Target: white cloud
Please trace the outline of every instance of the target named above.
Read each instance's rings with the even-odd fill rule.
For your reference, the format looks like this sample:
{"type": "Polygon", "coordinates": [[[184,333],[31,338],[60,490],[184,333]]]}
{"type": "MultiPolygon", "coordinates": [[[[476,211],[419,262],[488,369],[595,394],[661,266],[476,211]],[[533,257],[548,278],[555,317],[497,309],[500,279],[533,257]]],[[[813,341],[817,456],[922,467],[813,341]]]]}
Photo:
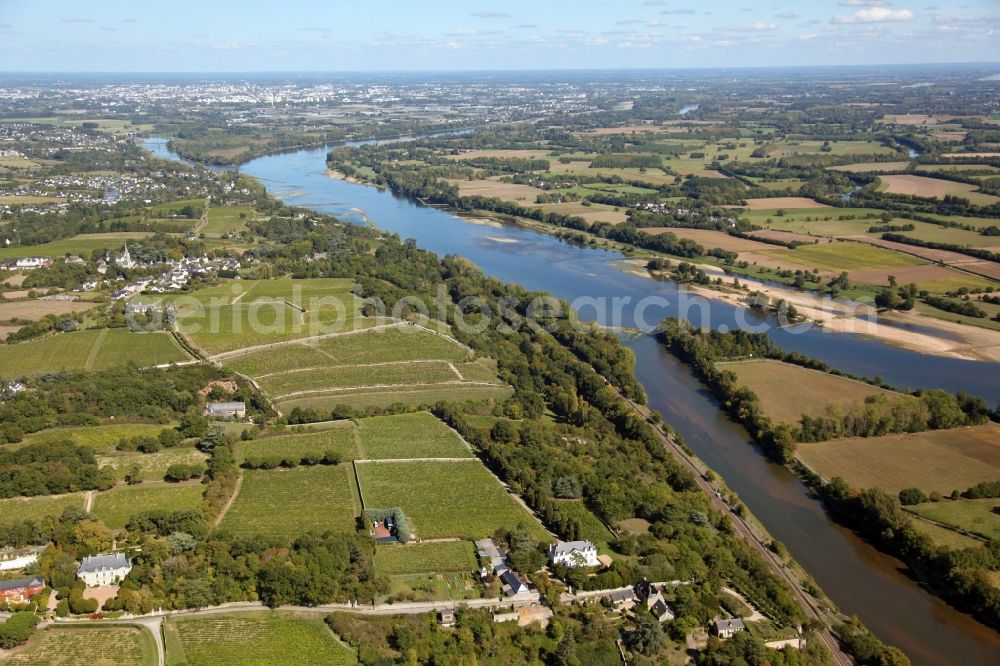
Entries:
{"type": "Polygon", "coordinates": [[[470,15],[476,18],[505,18],[509,17],[509,14],[502,12],[491,11],[485,10],[480,10],[478,11],[474,12],[470,15]]]}
{"type": "Polygon", "coordinates": [[[832,23],[843,24],[874,23],[899,22],[911,21],[915,16],[913,12],[908,9],[903,9],[895,10],[882,7],[873,7],[860,10],[852,15],[839,15],[832,19],[832,23]]]}

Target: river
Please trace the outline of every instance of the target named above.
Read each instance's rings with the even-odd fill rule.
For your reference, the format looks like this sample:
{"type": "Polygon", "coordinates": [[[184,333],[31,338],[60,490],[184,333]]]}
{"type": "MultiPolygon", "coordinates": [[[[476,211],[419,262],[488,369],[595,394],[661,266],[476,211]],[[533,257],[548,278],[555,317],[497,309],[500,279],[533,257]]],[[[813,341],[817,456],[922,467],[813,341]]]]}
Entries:
{"type": "MultiPolygon", "coordinates": [[[[638,336],[627,341],[637,354],[637,375],[649,394],[651,407],[658,409],[703,460],[720,474],[776,539],[781,541],[845,613],[856,614],[884,640],[903,649],[918,664],[995,664],[1000,653],[1000,636],[930,595],[905,575],[903,563],[885,555],[830,520],[806,488],[783,467],[770,463],[749,444],[749,434],[722,415],[714,400],[692,375],[649,336],[638,336]]],[[[418,240],[419,246],[440,254],[459,254],[477,264],[488,274],[533,290],[546,290],[566,300],[583,304],[580,316],[628,328],[680,313],[697,323],[706,322],[715,327],[772,323],[728,303],[700,299],[691,305],[674,282],[651,280],[628,272],[622,254],[566,243],[546,234],[518,227],[472,223],[441,209],[422,206],[383,190],[328,177],[325,166],[326,149],[309,149],[258,158],[242,166],[241,171],[259,179],[273,195],[287,202],[363,224],[370,220],[380,229],[418,240]]],[[[895,386],[962,389],[995,403],[1000,394],[996,364],[921,355],[857,335],[810,330],[778,329],[772,326],[770,332],[781,347],[820,358],[837,368],[870,376],[878,374],[895,386]]],[[[170,157],[162,143],[146,145],[160,156],[170,157]]]]}

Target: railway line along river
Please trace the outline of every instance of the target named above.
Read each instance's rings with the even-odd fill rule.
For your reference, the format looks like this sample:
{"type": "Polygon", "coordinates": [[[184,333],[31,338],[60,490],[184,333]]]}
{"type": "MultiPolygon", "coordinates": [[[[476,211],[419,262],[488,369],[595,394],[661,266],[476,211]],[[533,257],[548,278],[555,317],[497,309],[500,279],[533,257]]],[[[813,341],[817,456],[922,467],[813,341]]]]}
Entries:
{"type": "MultiPolygon", "coordinates": [[[[1000,655],[1000,635],[928,593],[906,574],[904,564],[874,548],[831,520],[805,486],[784,468],[769,462],[749,442],[749,435],[720,412],[709,392],[650,336],[640,334],[627,340],[637,357],[637,375],[649,394],[650,402],[710,467],[720,474],[776,539],[784,543],[790,552],[845,613],[858,615],[881,639],[904,650],[916,664],[996,664],[1000,655]]],[[[519,227],[472,223],[440,208],[426,207],[383,190],[330,177],[325,165],[326,147],[260,157],[239,168],[262,181],[271,194],[291,204],[309,208],[361,224],[371,223],[436,253],[461,255],[478,265],[486,274],[536,290],[545,290],[571,302],[583,303],[581,317],[626,327],[679,314],[714,327],[769,324],[730,303],[707,299],[681,312],[685,296],[674,282],[651,280],[629,271],[622,255],[604,250],[572,245],[543,233],[519,227]]],[[[890,385],[968,391],[994,404],[1000,396],[1000,365],[918,354],[857,335],[812,330],[801,332],[771,326],[770,333],[783,348],[819,358],[837,368],[866,376],[881,375],[890,385]]],[[[160,157],[173,157],[159,138],[145,144],[160,157]]]]}

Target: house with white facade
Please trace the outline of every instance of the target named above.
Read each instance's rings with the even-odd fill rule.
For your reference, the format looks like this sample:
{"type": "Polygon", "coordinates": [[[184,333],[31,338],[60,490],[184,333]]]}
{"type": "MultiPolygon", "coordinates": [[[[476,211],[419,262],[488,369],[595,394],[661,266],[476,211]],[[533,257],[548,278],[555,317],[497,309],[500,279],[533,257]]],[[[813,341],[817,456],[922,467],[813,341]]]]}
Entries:
{"type": "Polygon", "coordinates": [[[549,546],[548,555],[551,564],[564,566],[573,568],[578,567],[596,567],[601,566],[596,547],[591,541],[575,541],[565,542],[559,541],[549,546]]]}
{"type": "Polygon", "coordinates": [[[88,587],[94,587],[118,584],[125,578],[132,569],[132,565],[128,558],[122,553],[115,553],[82,558],[83,559],[77,570],[77,576],[84,581],[88,587]]]}

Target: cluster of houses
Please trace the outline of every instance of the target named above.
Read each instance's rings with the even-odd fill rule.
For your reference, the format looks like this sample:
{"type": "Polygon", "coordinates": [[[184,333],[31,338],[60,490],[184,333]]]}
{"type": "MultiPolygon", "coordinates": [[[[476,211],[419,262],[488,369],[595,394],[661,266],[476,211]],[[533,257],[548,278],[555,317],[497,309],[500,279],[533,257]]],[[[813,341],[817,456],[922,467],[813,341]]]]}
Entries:
{"type": "Polygon", "coordinates": [[[506,597],[514,597],[521,595],[530,594],[533,590],[526,578],[512,569],[509,565],[506,557],[492,539],[486,538],[475,542],[477,554],[481,560],[489,561],[489,565],[484,564],[480,570],[480,576],[483,581],[496,576],[506,597]]]}
{"type": "MultiPolygon", "coordinates": [[[[165,271],[156,276],[141,278],[114,291],[112,297],[116,299],[128,298],[143,293],[162,293],[182,290],[187,287],[191,279],[197,277],[204,277],[221,270],[236,271],[240,266],[240,260],[234,257],[228,257],[213,259],[203,255],[199,257],[189,257],[156,265],[164,267],[165,271]]],[[[128,269],[149,267],[153,265],[135,261],[131,256],[126,245],[121,253],[115,259],[105,259],[98,262],[97,269],[99,273],[105,274],[110,261],[121,267],[128,269]]]]}
{"type": "MultiPolygon", "coordinates": [[[[132,568],[132,563],[123,552],[84,557],[77,569],[77,576],[89,587],[98,587],[116,585],[126,578],[132,568]]],[[[0,581],[0,602],[19,604],[25,603],[44,589],[45,583],[41,577],[32,576],[24,578],[4,580],[0,581]]],[[[0,571],[20,569],[35,563],[44,546],[22,549],[5,549],[0,552],[0,571]]]]}

